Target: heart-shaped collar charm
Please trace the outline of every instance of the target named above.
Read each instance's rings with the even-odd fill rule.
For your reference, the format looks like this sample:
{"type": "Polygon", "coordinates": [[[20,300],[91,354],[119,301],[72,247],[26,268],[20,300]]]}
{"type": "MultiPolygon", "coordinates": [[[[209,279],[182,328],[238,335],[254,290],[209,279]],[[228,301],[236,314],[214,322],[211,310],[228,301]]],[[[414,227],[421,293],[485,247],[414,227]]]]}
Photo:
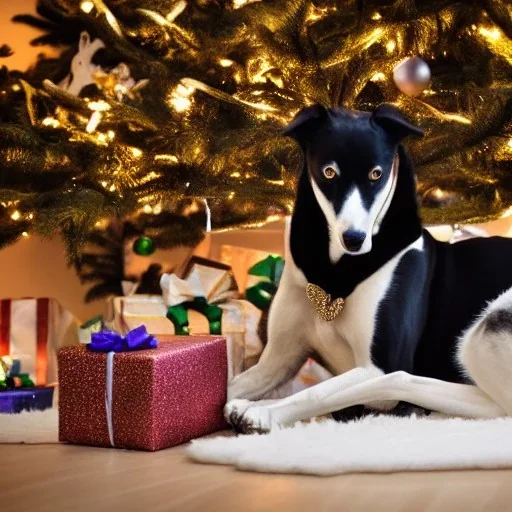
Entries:
{"type": "Polygon", "coordinates": [[[331,299],[331,295],[327,293],[320,287],[309,282],[306,289],[306,293],[308,298],[313,304],[319,316],[326,321],[331,321],[338,317],[344,307],[345,302],[343,298],[338,298],[334,300],[331,299]]]}

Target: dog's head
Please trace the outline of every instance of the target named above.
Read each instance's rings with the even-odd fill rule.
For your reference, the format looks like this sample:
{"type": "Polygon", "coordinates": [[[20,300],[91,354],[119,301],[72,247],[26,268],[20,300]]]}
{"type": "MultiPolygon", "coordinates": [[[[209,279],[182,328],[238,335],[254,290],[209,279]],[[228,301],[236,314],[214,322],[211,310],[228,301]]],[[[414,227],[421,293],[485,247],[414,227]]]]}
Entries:
{"type": "Polygon", "coordinates": [[[298,141],[304,153],[305,167],[315,197],[326,219],[330,238],[329,250],[331,261],[337,261],[345,253],[356,255],[368,253],[372,247],[372,236],[378,233],[382,221],[391,203],[398,176],[398,164],[397,149],[401,140],[411,134],[421,135],[423,131],[409,123],[396,108],[385,104],[376,108],[373,113],[356,112],[340,109],[327,109],[320,105],[314,105],[301,110],[282,133],[298,141]]]}

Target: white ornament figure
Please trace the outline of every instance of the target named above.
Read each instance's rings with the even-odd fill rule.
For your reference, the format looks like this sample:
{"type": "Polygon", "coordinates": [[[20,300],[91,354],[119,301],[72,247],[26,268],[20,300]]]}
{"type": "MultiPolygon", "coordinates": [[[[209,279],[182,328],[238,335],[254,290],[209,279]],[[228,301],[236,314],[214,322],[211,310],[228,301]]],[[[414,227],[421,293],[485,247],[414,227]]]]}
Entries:
{"type": "Polygon", "coordinates": [[[95,53],[100,49],[105,48],[104,43],[99,39],[91,40],[90,35],[86,32],[82,32],[80,36],[78,52],[72,59],[70,73],[59,85],[70,93],[77,96],[84,87],[91,84],[95,84],[94,74],[101,68],[92,63],[92,59],[95,53]]]}

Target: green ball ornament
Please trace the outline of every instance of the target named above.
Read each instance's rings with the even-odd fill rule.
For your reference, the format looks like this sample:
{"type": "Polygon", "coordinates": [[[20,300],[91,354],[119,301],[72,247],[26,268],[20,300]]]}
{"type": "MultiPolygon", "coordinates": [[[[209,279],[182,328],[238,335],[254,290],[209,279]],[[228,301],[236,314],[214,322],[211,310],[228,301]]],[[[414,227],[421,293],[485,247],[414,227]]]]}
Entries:
{"type": "Polygon", "coordinates": [[[134,241],[133,246],[133,251],[137,254],[143,256],[148,256],[154,253],[156,249],[155,245],[152,239],[147,237],[139,237],[134,241]]]}

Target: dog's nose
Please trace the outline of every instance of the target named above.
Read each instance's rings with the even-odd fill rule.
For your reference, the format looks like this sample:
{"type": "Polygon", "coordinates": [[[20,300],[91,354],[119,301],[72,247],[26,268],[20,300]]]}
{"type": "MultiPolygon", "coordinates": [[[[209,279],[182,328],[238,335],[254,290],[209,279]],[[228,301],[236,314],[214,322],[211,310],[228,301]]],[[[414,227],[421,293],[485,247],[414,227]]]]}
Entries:
{"type": "Polygon", "coordinates": [[[355,230],[347,230],[342,236],[345,247],[350,251],[358,251],[361,247],[367,235],[364,232],[355,230]]]}

